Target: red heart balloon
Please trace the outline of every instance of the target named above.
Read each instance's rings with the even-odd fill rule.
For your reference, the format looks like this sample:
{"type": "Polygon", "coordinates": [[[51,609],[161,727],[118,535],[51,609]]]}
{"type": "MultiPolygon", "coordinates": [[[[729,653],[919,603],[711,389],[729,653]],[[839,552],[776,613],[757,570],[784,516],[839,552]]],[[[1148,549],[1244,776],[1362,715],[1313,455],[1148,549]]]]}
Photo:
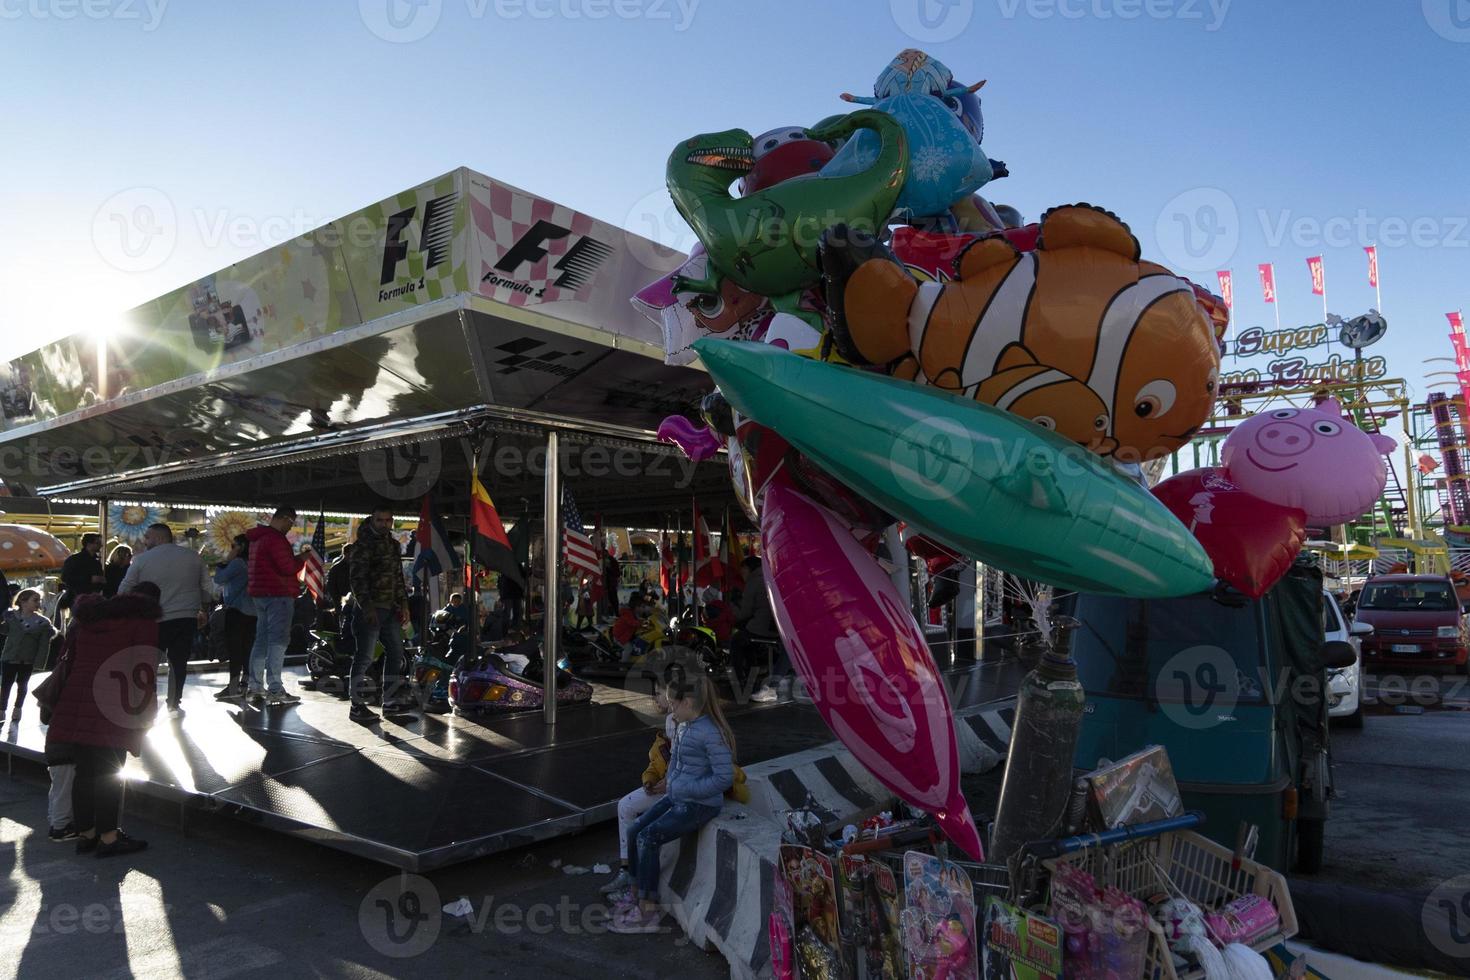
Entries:
{"type": "Polygon", "coordinates": [[[1222,469],[1206,467],[1179,474],[1154,486],[1153,494],[1192,531],[1214,563],[1216,576],[1250,597],[1260,597],[1285,574],[1297,556],[1306,537],[1305,511],[1265,501],[1240,489],[1227,480],[1222,469]]]}

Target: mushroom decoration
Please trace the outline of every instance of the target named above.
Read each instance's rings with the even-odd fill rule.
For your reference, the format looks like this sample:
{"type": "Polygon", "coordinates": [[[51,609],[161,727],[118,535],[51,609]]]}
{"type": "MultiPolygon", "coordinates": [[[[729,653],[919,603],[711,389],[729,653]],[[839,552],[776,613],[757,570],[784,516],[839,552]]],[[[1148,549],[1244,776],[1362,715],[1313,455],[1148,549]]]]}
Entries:
{"type": "Polygon", "coordinates": [[[69,553],[63,542],[46,531],[25,525],[13,524],[0,524],[0,570],[7,574],[19,572],[32,572],[48,570],[60,567],[69,553]]]}

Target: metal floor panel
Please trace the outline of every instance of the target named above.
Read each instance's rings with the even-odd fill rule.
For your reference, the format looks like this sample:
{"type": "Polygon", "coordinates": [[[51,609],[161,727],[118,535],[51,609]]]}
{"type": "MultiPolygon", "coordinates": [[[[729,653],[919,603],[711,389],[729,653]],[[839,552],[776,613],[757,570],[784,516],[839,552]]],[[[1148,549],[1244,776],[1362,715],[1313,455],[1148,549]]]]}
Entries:
{"type": "Polygon", "coordinates": [[[335,835],[369,841],[393,850],[414,854],[497,836],[546,821],[577,816],[575,811],[472,768],[409,757],[401,753],[353,753],[275,776],[266,776],[215,793],[214,803],[270,813],[283,820],[335,835]]]}
{"type": "MultiPolygon", "coordinates": [[[[555,727],[546,726],[540,712],[478,718],[431,714],[358,723],[348,720],[346,700],[339,695],[302,690],[301,704],[255,710],[213,701],[224,678],[218,674],[193,674],[185,689],[183,718],[161,718],[148,733],[142,758],[128,761],[129,792],[220,813],[407,870],[425,870],[577,831],[615,816],[615,801],[638,783],[658,720],[648,695],[596,684],[593,703],[561,709],[555,727]]],[[[742,766],[829,743],[833,737],[811,705],[792,703],[727,709],[742,766]]],[[[1010,694],[1010,672],[989,665],[949,674],[956,707],[1010,694]]],[[[0,733],[0,750],[10,759],[43,760],[45,735],[33,710],[0,733]]],[[[302,670],[288,670],[287,686],[301,689],[302,670]]]]}

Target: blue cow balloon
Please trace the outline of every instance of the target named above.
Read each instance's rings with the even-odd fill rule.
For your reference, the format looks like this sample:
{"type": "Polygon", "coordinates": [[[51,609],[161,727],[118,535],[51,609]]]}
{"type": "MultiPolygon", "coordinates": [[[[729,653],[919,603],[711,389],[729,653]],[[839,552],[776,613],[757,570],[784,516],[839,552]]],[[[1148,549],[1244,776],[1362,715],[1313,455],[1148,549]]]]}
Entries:
{"type": "MultiPolygon", "coordinates": [[[[970,195],[998,175],[982,148],[983,122],[977,91],[983,82],[970,86],[956,84],[949,69],[941,62],[914,48],[901,52],[877,78],[872,98],[843,94],[844,100],[871,105],[898,118],[906,133],[910,158],[909,173],[895,209],[908,220],[945,215],[955,202],[970,195]]],[[[873,132],[859,131],[822,170],[823,175],[842,176],[861,172],[874,165],[880,145],[873,132]]]]}

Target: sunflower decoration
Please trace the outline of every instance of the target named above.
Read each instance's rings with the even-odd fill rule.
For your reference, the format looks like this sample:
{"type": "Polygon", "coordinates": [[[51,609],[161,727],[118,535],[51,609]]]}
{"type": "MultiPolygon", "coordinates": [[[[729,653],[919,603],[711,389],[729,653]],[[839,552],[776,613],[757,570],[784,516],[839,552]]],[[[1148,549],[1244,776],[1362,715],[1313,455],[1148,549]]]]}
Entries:
{"type": "Polygon", "coordinates": [[[126,543],[135,543],[142,540],[148,527],[154,524],[162,522],[165,516],[164,509],[138,504],[113,503],[109,505],[108,512],[109,531],[120,541],[126,543]]]}
{"type": "Polygon", "coordinates": [[[235,536],[242,534],[266,520],[266,516],[259,513],[231,510],[213,512],[207,519],[207,536],[206,549],[221,558],[227,555],[232,547],[235,536]]]}

